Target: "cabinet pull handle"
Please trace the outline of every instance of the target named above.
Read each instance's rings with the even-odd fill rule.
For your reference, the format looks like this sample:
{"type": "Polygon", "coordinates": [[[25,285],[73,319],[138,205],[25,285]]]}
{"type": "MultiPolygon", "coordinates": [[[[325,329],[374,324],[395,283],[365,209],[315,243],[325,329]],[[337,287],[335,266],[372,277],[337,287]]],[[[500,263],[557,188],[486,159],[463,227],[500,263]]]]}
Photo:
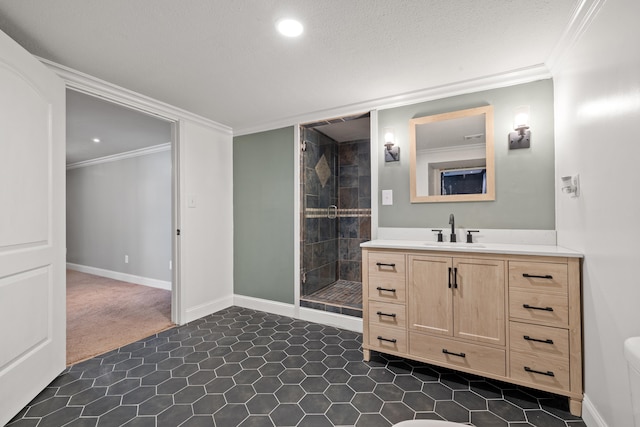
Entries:
{"type": "Polygon", "coordinates": [[[457,289],[458,288],[457,277],[457,268],[454,268],[453,271],[453,287],[457,289]]]}
{"type": "Polygon", "coordinates": [[[523,307],[527,309],[539,310],[552,312],[554,311],[552,307],[541,307],[531,306],[527,304],[523,304],[523,307]]]}
{"type": "Polygon", "coordinates": [[[394,263],[387,263],[377,262],[376,265],[380,267],[385,266],[390,267],[394,267],[397,265],[394,263]]]}
{"type": "Polygon", "coordinates": [[[444,349],[443,348],[442,353],[446,354],[460,357],[465,358],[466,356],[466,354],[464,353],[457,353],[451,352],[446,349],[444,349]]]}
{"type": "Polygon", "coordinates": [[[396,318],[396,314],[394,313],[386,313],[379,311],[376,314],[379,316],[386,316],[394,318],[396,318]]]}
{"type": "Polygon", "coordinates": [[[397,341],[397,339],[391,339],[385,338],[381,336],[378,336],[377,339],[381,341],[384,341],[392,343],[396,343],[397,341]]]}
{"type": "Polygon", "coordinates": [[[549,279],[553,279],[553,276],[551,275],[534,275],[526,273],[523,273],[523,277],[528,278],[534,278],[549,279]]]}
{"type": "Polygon", "coordinates": [[[527,372],[539,374],[552,377],[555,377],[555,374],[551,371],[544,372],[535,370],[530,368],[526,366],[524,366],[524,370],[527,372]]]}
{"type": "Polygon", "coordinates": [[[452,279],[451,281],[452,275],[452,269],[450,266],[448,269],[448,288],[452,288],[452,279]]]}
{"type": "Polygon", "coordinates": [[[532,338],[526,335],[522,336],[525,340],[532,341],[549,344],[554,344],[553,340],[549,339],[544,339],[546,340],[532,338]]]}
{"type": "Polygon", "coordinates": [[[396,291],[396,289],[391,288],[387,288],[377,287],[376,289],[379,291],[393,292],[394,294],[396,291]]]}

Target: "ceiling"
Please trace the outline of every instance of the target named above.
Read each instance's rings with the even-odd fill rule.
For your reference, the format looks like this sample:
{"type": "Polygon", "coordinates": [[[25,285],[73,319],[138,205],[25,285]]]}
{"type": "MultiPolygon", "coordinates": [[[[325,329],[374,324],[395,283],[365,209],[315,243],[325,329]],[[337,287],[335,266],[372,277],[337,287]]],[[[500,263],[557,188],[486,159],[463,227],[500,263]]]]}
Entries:
{"type": "Polygon", "coordinates": [[[324,119],[324,111],[541,65],[547,61],[568,27],[581,0],[192,0],[186,1],[164,0],[0,0],[0,28],[33,54],[197,114],[233,128],[235,133],[305,115],[324,119]],[[274,21],[286,16],[296,17],[305,25],[305,33],[298,39],[283,38],[274,30],[274,21]]]}
{"type": "Polygon", "coordinates": [[[172,140],[171,123],[143,113],[91,96],[71,90],[67,90],[66,157],[66,163],[71,164],[168,143],[172,140]],[[98,138],[100,142],[93,142],[94,138],[98,138]]]}

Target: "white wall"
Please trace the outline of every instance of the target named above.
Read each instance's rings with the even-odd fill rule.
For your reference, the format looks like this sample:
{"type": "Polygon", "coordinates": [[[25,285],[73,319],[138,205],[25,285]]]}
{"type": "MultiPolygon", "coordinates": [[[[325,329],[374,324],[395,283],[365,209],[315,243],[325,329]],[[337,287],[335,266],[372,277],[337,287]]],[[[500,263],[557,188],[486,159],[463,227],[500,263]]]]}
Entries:
{"type": "Polygon", "coordinates": [[[232,305],[233,301],[233,177],[232,137],[230,133],[191,120],[181,120],[179,126],[180,202],[180,257],[181,305],[180,323],[186,323],[232,305]]]}
{"type": "MultiPolygon", "coordinates": [[[[86,267],[91,267],[171,283],[171,272],[168,265],[172,257],[171,154],[169,146],[165,151],[91,164],[67,170],[67,262],[86,267]]],[[[165,140],[172,139],[170,133],[165,140]]]]}
{"type": "Polygon", "coordinates": [[[640,122],[640,29],[637,20],[640,15],[640,2],[636,0],[609,0],[604,4],[587,29],[553,69],[555,86],[556,180],[559,189],[559,176],[580,173],[581,195],[575,200],[557,190],[556,205],[558,244],[582,251],[585,255],[583,271],[585,378],[586,409],[584,419],[588,426],[606,425],[610,427],[633,426],[627,368],[623,353],[623,342],[626,337],[640,335],[640,277],[636,270],[640,263],[640,200],[638,196],[640,151],[640,139],[637,135],[640,122]]]}

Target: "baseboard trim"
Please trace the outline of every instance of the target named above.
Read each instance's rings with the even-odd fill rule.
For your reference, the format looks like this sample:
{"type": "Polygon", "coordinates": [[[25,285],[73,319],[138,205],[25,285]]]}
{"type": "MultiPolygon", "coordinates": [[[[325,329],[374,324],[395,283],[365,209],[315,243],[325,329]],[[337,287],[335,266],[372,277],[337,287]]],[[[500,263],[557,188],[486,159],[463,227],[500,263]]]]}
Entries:
{"type": "Polygon", "coordinates": [[[290,304],[263,299],[241,295],[235,294],[233,296],[233,305],[237,306],[284,316],[296,318],[295,308],[294,304],[290,304]]]}
{"type": "Polygon", "coordinates": [[[583,407],[582,418],[585,424],[589,427],[608,427],[608,426],[586,394],[585,393],[583,400],[583,407]]]}
{"type": "Polygon", "coordinates": [[[121,281],[157,288],[172,291],[172,283],[169,281],[165,281],[124,273],[88,266],[71,263],[67,263],[66,267],[72,270],[95,275],[121,281]]]}
{"type": "Polygon", "coordinates": [[[323,324],[355,332],[362,333],[363,331],[363,323],[361,318],[334,313],[302,307],[299,308],[299,318],[303,320],[323,324]]]}
{"type": "Polygon", "coordinates": [[[217,312],[227,308],[233,305],[233,296],[228,296],[216,300],[210,301],[200,305],[186,309],[184,315],[183,321],[182,325],[217,312]]]}
{"type": "Polygon", "coordinates": [[[322,324],[356,332],[362,333],[363,328],[362,323],[362,319],[355,317],[301,307],[297,307],[293,304],[278,302],[252,297],[234,294],[233,299],[233,305],[280,315],[322,324]]]}

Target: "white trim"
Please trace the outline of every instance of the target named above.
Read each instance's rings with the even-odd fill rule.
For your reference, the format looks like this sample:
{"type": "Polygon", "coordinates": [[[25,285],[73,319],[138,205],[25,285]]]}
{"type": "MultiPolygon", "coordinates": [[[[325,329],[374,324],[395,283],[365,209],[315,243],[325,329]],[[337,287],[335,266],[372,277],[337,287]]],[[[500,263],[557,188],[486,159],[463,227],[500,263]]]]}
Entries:
{"type": "Polygon", "coordinates": [[[91,166],[99,164],[117,161],[125,159],[148,155],[171,150],[171,143],[170,142],[152,146],[111,155],[93,159],[71,163],[66,166],[67,171],[68,170],[91,166]]]}
{"type": "Polygon", "coordinates": [[[233,305],[241,307],[275,314],[312,322],[331,326],[360,333],[363,332],[362,319],[350,316],[302,307],[297,307],[296,305],[284,303],[263,299],[234,294],[233,299],[233,305]]]}
{"type": "Polygon", "coordinates": [[[379,193],[379,175],[378,171],[379,167],[379,158],[380,154],[378,149],[379,145],[378,140],[379,137],[378,132],[378,110],[371,110],[370,115],[370,143],[371,181],[370,195],[371,201],[371,239],[377,239],[379,224],[378,225],[379,209],[378,201],[379,193]]]}
{"type": "Polygon", "coordinates": [[[575,8],[569,23],[558,42],[555,46],[546,62],[547,67],[554,73],[565,54],[572,48],[589,26],[602,7],[606,0],[582,0],[575,8]]]}
{"type": "Polygon", "coordinates": [[[586,394],[585,394],[583,398],[583,405],[582,418],[585,424],[589,427],[608,427],[608,426],[586,394]]]}
{"type": "Polygon", "coordinates": [[[293,283],[295,316],[298,316],[299,305],[301,290],[301,238],[301,181],[300,183],[301,173],[300,166],[303,153],[301,147],[301,140],[300,123],[294,127],[294,177],[293,181],[294,185],[293,191],[294,195],[294,246],[294,278],[293,283]]]}
{"type": "Polygon", "coordinates": [[[201,318],[212,314],[232,306],[233,304],[233,296],[228,296],[216,300],[207,302],[203,304],[193,307],[187,309],[183,319],[181,319],[182,323],[179,323],[182,325],[201,318]]]}
{"type": "Polygon", "coordinates": [[[320,110],[284,118],[252,126],[233,129],[234,136],[244,135],[291,126],[295,123],[302,123],[311,122],[328,118],[347,116],[360,113],[358,112],[393,108],[437,99],[441,99],[459,95],[527,83],[552,78],[551,74],[546,65],[540,64],[525,68],[483,77],[405,93],[394,96],[375,99],[338,107],[320,110]]]}
{"type": "Polygon", "coordinates": [[[107,99],[111,102],[117,103],[163,119],[169,121],[176,121],[184,119],[213,128],[230,135],[233,131],[230,127],[187,111],[105,81],[43,58],[35,56],[46,66],[64,80],[68,88],[87,94],[107,99]]]}
{"type": "Polygon", "coordinates": [[[300,307],[299,312],[299,319],[311,322],[318,323],[356,332],[361,333],[363,332],[363,322],[361,318],[343,315],[335,313],[312,309],[304,307],[300,307]]]}
{"type": "Polygon", "coordinates": [[[171,291],[171,282],[124,273],[115,271],[109,270],[88,266],[71,263],[66,264],[67,269],[121,281],[171,291]]]}
{"type": "Polygon", "coordinates": [[[295,318],[297,318],[296,313],[296,308],[294,304],[283,303],[264,299],[234,294],[233,297],[233,305],[251,309],[280,315],[295,318]]]}

